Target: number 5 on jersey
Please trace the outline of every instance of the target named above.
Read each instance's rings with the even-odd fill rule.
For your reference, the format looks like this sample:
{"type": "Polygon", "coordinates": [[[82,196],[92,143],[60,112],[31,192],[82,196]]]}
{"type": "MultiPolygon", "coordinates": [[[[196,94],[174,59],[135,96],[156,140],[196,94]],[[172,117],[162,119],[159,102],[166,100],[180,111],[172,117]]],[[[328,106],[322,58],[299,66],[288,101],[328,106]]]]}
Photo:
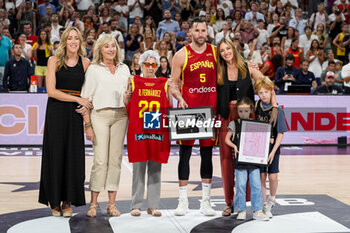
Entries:
{"type": "Polygon", "coordinates": [[[206,75],[207,74],[204,73],[200,74],[200,82],[202,82],[202,83],[206,82],[206,75]]]}

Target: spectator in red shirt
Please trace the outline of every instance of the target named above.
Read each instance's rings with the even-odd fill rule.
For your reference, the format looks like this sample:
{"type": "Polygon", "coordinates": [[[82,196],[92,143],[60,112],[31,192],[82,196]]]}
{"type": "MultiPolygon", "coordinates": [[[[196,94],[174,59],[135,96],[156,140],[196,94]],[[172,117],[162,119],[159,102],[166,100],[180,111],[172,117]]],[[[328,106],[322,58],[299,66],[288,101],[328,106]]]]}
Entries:
{"type": "MultiPolygon", "coordinates": [[[[31,45],[32,47],[34,44],[37,40],[37,36],[32,34],[32,27],[30,22],[26,22],[25,24],[24,22],[23,28],[23,32],[26,36],[26,43],[31,45]]],[[[19,43],[19,39],[17,39],[17,43],[19,43]]]]}
{"type": "Polygon", "coordinates": [[[350,23],[349,13],[350,9],[349,3],[348,5],[346,2],[346,0],[341,0],[341,2],[338,6],[338,7],[341,12],[345,17],[348,24],[350,23]]]}

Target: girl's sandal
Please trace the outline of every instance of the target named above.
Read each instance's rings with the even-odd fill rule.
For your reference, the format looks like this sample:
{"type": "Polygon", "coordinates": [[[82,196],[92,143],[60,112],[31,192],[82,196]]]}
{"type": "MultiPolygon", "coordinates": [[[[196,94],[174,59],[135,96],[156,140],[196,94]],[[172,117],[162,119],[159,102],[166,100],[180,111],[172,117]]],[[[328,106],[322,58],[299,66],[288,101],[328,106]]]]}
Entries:
{"type": "Polygon", "coordinates": [[[132,209],[130,213],[131,215],[132,216],[137,217],[141,215],[141,213],[140,209],[136,208],[134,209],[132,209]]]}
{"type": "Polygon", "coordinates": [[[162,214],[158,209],[152,208],[154,209],[147,209],[147,213],[153,216],[158,217],[162,216],[162,214]]]}
{"type": "Polygon", "coordinates": [[[120,216],[121,213],[120,213],[114,203],[112,204],[108,204],[107,207],[107,214],[111,215],[112,216],[120,216]]]}
{"type": "Polygon", "coordinates": [[[86,215],[86,216],[91,217],[96,217],[97,215],[97,210],[98,204],[90,203],[90,206],[88,211],[86,215]]]}
{"type": "Polygon", "coordinates": [[[222,216],[230,216],[231,215],[232,207],[227,205],[226,205],[222,213],[222,216]]]}

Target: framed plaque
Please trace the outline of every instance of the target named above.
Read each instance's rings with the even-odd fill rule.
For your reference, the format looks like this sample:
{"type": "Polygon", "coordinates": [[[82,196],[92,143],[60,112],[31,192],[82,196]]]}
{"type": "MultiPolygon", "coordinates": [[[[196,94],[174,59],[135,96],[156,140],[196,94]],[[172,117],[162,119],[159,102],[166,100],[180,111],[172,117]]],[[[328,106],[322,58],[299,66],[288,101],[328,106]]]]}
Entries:
{"type": "Polygon", "coordinates": [[[213,118],[213,112],[212,107],[195,107],[193,108],[189,108],[183,109],[179,108],[173,109],[168,109],[168,118],[169,134],[170,140],[182,140],[205,139],[215,138],[214,130],[215,121],[213,118]]]}
{"type": "Polygon", "coordinates": [[[246,163],[258,165],[268,165],[268,159],[270,143],[271,127],[269,123],[259,121],[251,120],[243,120],[242,118],[241,123],[240,143],[239,147],[238,162],[242,163],[246,163]]]}

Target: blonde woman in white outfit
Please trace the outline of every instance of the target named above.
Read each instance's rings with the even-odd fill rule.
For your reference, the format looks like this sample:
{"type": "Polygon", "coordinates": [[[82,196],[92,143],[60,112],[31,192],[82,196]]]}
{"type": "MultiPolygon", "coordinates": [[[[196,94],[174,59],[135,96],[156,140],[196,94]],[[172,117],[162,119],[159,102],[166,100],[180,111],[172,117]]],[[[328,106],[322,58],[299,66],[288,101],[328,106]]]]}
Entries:
{"type": "Polygon", "coordinates": [[[87,216],[96,218],[97,199],[101,191],[107,190],[109,200],[107,208],[107,213],[112,216],[119,216],[120,213],[115,205],[116,197],[119,185],[121,165],[124,143],[124,139],[127,127],[128,121],[126,110],[123,100],[124,93],[127,89],[128,78],[130,75],[129,69],[125,64],[121,63],[121,56],[120,49],[116,40],[110,35],[104,35],[96,41],[94,52],[94,58],[86,73],[85,83],[84,83],[81,94],[82,96],[92,98],[94,107],[90,110],[91,124],[86,124],[85,127],[87,138],[93,142],[94,157],[90,180],[91,199],[90,206],[87,216]]]}

